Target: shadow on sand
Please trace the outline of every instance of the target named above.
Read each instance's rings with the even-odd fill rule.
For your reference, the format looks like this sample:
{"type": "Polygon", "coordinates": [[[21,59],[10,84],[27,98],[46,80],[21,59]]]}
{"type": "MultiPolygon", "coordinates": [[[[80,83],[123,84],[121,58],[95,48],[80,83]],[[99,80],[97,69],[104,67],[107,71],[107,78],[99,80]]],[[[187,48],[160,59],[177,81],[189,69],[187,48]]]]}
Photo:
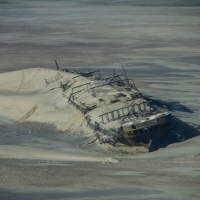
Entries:
{"type": "Polygon", "coordinates": [[[183,142],[189,139],[196,137],[200,135],[200,125],[198,125],[188,122],[184,122],[179,119],[173,116],[171,126],[168,131],[167,133],[160,144],[156,146],[156,149],[160,148],[164,148],[171,144],[176,143],[183,142]]]}
{"type": "Polygon", "coordinates": [[[192,114],[190,113],[194,113],[193,111],[182,104],[178,102],[175,101],[173,102],[166,101],[164,102],[158,99],[151,98],[150,96],[144,98],[147,99],[147,100],[152,102],[153,105],[156,105],[162,107],[164,105],[171,111],[175,111],[186,112],[192,114]]]}
{"type": "MultiPolygon", "coordinates": [[[[173,113],[172,116],[172,120],[171,125],[166,135],[162,139],[159,143],[155,144],[154,145],[154,151],[159,149],[160,148],[164,148],[171,144],[176,143],[182,142],[192,138],[196,137],[200,135],[200,125],[194,124],[190,122],[184,122],[181,120],[173,116],[173,113]]],[[[183,105],[178,102],[162,102],[162,101],[157,99],[153,99],[148,97],[147,99],[152,102],[152,104],[162,107],[164,105],[166,105],[170,112],[177,111],[185,113],[190,113],[188,114],[194,113],[192,110],[183,105]]]]}

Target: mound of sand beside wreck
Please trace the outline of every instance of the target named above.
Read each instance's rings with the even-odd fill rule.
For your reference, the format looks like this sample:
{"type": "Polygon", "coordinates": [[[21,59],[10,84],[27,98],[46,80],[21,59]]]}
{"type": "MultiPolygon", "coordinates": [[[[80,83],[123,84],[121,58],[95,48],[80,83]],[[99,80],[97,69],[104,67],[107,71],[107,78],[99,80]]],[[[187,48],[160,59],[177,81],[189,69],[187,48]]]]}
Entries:
{"type": "MultiPolygon", "coordinates": [[[[6,73],[0,74],[0,121],[8,121],[14,124],[20,124],[37,122],[40,123],[45,123],[55,127],[55,130],[62,132],[63,130],[63,135],[61,139],[66,141],[70,140],[73,142],[79,141],[76,147],[84,143],[83,141],[89,142],[96,141],[96,137],[94,132],[88,128],[85,119],[85,118],[79,110],[78,110],[72,105],[68,103],[68,99],[64,96],[61,88],[60,87],[60,82],[65,82],[72,79],[76,74],[64,73],[58,71],[46,69],[28,69],[24,70],[6,73]]],[[[84,78],[80,78],[80,82],[84,82],[84,78]]]]}
{"type": "MultiPolygon", "coordinates": [[[[66,146],[72,143],[74,147],[82,147],[93,144],[97,149],[101,148],[105,149],[105,145],[101,145],[96,134],[92,129],[88,127],[84,116],[75,106],[68,102],[68,99],[71,93],[71,88],[63,93],[61,86],[61,82],[64,83],[74,84],[73,86],[84,84],[89,80],[84,77],[79,77],[75,84],[73,78],[78,74],[69,73],[46,69],[36,69],[29,69],[11,72],[0,74],[0,120],[4,122],[11,122],[11,124],[22,124],[23,132],[24,132],[26,126],[27,134],[28,134],[32,128],[30,127],[30,123],[49,124],[55,131],[54,137],[66,142],[66,146]],[[56,132],[62,133],[62,136],[56,135],[56,132]]],[[[49,136],[48,130],[44,130],[43,132],[47,132],[47,136],[49,136]]],[[[90,104],[90,99],[86,101],[90,104]]]]}
{"type": "MultiPolygon", "coordinates": [[[[64,130],[68,128],[72,128],[75,123],[73,123],[74,116],[78,115],[78,112],[71,106],[67,103],[67,99],[63,97],[61,88],[59,87],[62,80],[72,78],[70,74],[60,72],[46,69],[28,69],[24,70],[6,73],[0,75],[0,116],[10,120],[18,122],[32,121],[54,123],[58,129],[64,130]],[[65,125],[67,121],[68,126],[65,125]]],[[[77,118],[81,120],[81,115],[77,118]]],[[[77,125],[79,120],[77,120],[77,125]]]]}

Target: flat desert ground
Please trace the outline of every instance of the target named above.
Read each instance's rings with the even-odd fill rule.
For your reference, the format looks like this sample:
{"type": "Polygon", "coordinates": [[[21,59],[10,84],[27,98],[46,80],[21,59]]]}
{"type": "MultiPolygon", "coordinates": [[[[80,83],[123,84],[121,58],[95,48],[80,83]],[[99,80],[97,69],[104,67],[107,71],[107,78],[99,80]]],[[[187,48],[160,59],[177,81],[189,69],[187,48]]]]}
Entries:
{"type": "MultiPolygon", "coordinates": [[[[183,199],[187,200],[200,199],[200,49],[200,4],[198,0],[188,1],[181,0],[171,1],[160,1],[114,0],[110,1],[100,0],[77,0],[73,1],[61,0],[57,1],[51,0],[0,0],[0,127],[0,200],[9,200],[90,199],[114,200],[119,199],[154,199],[168,200],[183,199]],[[156,99],[164,102],[173,115],[172,125],[157,151],[149,153],[143,153],[132,148],[114,148],[105,144],[101,144],[96,140],[92,131],[86,126],[82,116],[72,106],[67,103],[58,89],[47,92],[51,87],[43,87],[44,77],[55,77],[55,58],[58,62],[60,67],[85,70],[100,69],[104,75],[110,75],[114,67],[118,73],[122,73],[120,61],[125,66],[128,76],[134,79],[137,86],[142,93],[152,99],[156,99]],[[31,108],[35,109],[31,116],[25,115],[31,108]]],[[[58,86],[56,82],[51,86],[58,86]]]]}

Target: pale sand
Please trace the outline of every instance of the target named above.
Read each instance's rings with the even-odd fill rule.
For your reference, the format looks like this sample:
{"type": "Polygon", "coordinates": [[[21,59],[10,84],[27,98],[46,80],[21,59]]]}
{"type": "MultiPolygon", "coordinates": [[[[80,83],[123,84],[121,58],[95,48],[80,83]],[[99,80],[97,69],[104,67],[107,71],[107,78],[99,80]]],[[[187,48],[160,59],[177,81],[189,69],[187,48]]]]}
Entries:
{"type": "Polygon", "coordinates": [[[48,150],[41,149],[37,148],[11,145],[0,145],[0,157],[4,159],[6,158],[17,159],[29,159],[42,160],[61,161],[68,161],[75,162],[73,161],[82,162],[100,162],[107,163],[105,162],[112,163],[116,163],[119,161],[118,160],[110,158],[95,157],[89,156],[82,154],[83,155],[79,154],[70,153],[70,154],[48,150]]]}
{"type": "MultiPolygon", "coordinates": [[[[101,185],[106,185],[107,189],[112,193],[113,188],[118,188],[128,198],[134,196],[139,199],[136,192],[132,192],[142,189],[144,194],[139,197],[164,198],[173,199],[174,195],[184,199],[190,198],[198,199],[200,156],[200,141],[198,124],[191,123],[198,119],[198,112],[199,108],[198,101],[193,100],[189,102],[190,96],[182,98],[183,103],[187,103],[187,107],[177,102],[170,102],[171,97],[175,100],[177,95],[181,95],[182,91],[178,86],[176,80],[172,78],[174,87],[167,90],[162,88],[167,88],[168,80],[162,80],[150,81],[155,84],[149,84],[150,80],[136,80],[142,91],[147,92],[147,83],[150,90],[154,88],[159,83],[159,87],[156,88],[154,98],[163,91],[171,94],[166,97],[166,103],[172,111],[174,117],[172,127],[162,145],[165,147],[151,153],[145,153],[141,154],[140,148],[136,147],[116,148],[103,144],[96,140],[95,133],[87,127],[82,114],[74,107],[68,103],[66,97],[62,95],[62,91],[59,87],[59,81],[67,81],[73,74],[59,72],[55,70],[41,69],[29,69],[25,70],[0,74],[1,80],[0,88],[1,142],[0,148],[1,168],[0,174],[2,178],[0,183],[2,190],[2,199],[16,190],[18,198],[26,198],[27,191],[34,192],[37,198],[48,198],[50,188],[54,188],[52,195],[56,199],[57,195],[61,198],[66,195],[73,199],[79,198],[79,196],[74,196],[73,190],[79,193],[82,189],[86,192],[91,190],[99,195],[99,199],[104,198],[101,193],[103,189],[101,185]],[[46,84],[45,77],[52,77],[53,82],[46,84]],[[183,114],[179,115],[184,112],[191,113],[189,118],[183,114]],[[50,167],[53,171],[53,176],[47,172],[50,167]],[[193,113],[192,106],[196,105],[196,111],[193,113]],[[33,83],[28,87],[22,87],[26,85],[31,82],[33,83]],[[186,118],[190,123],[183,123],[186,118]],[[60,77],[59,80],[54,80],[56,76],[60,77]],[[126,188],[132,187],[131,192],[126,188]],[[65,187],[69,189],[65,193],[65,187]],[[139,184],[143,186],[138,189],[139,184]],[[37,188],[41,186],[40,192],[37,188]],[[16,184],[20,185],[17,189],[16,184]],[[28,182],[25,180],[28,176],[28,182]],[[32,74],[36,74],[33,78],[32,74]]],[[[190,81],[190,86],[198,91],[197,81],[190,81]]],[[[194,98],[198,99],[198,93],[195,93],[194,98]]],[[[84,198],[87,198],[87,194],[83,193],[84,198]]],[[[91,191],[88,196],[92,196],[91,191]]]]}
{"type": "MultiPolygon", "coordinates": [[[[16,71],[0,74],[0,196],[0,200],[15,199],[23,200],[30,199],[119,199],[159,199],[163,200],[176,199],[200,199],[199,193],[200,183],[200,138],[199,134],[200,114],[200,77],[200,53],[199,5],[198,1],[171,1],[163,2],[151,1],[151,7],[149,2],[117,1],[109,2],[77,1],[11,1],[0,1],[0,57],[1,61],[0,68],[1,72],[16,71]],[[156,152],[134,155],[136,151],[129,148],[114,149],[95,140],[94,134],[86,125],[79,111],[68,105],[59,88],[49,91],[59,86],[59,76],[56,71],[48,69],[55,69],[55,58],[61,67],[82,68],[103,69],[103,75],[112,75],[112,68],[116,68],[117,73],[121,73],[121,67],[117,61],[123,62],[129,76],[133,77],[139,89],[146,95],[155,99],[163,100],[174,116],[172,126],[160,149],[156,152]],[[44,79],[53,81],[47,85],[44,79]]],[[[60,73],[64,81],[66,74],[60,73]]]]}

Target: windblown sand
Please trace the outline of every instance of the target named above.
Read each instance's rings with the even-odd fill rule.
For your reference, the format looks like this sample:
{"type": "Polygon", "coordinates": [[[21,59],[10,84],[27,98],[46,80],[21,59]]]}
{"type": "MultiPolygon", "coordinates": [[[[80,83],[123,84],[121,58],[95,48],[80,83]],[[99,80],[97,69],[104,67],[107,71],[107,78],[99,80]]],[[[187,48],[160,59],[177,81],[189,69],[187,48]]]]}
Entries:
{"type": "Polygon", "coordinates": [[[200,33],[199,14],[200,9],[198,1],[169,1],[165,2],[149,1],[113,1],[113,3],[105,1],[24,1],[12,0],[8,1],[0,1],[0,72],[0,137],[0,200],[15,199],[21,200],[32,199],[159,199],[200,199],[199,191],[200,187],[200,97],[200,33]],[[122,73],[119,61],[123,62],[126,68],[128,76],[133,78],[139,90],[152,99],[158,99],[164,102],[173,115],[172,125],[166,137],[157,151],[150,153],[141,153],[141,149],[123,148],[113,148],[96,140],[95,133],[89,129],[81,113],[68,103],[60,88],[60,80],[66,80],[70,77],[66,73],[55,70],[54,59],[58,60],[59,66],[86,70],[101,69],[103,75],[111,75],[114,67],[117,73],[122,73]]]}

